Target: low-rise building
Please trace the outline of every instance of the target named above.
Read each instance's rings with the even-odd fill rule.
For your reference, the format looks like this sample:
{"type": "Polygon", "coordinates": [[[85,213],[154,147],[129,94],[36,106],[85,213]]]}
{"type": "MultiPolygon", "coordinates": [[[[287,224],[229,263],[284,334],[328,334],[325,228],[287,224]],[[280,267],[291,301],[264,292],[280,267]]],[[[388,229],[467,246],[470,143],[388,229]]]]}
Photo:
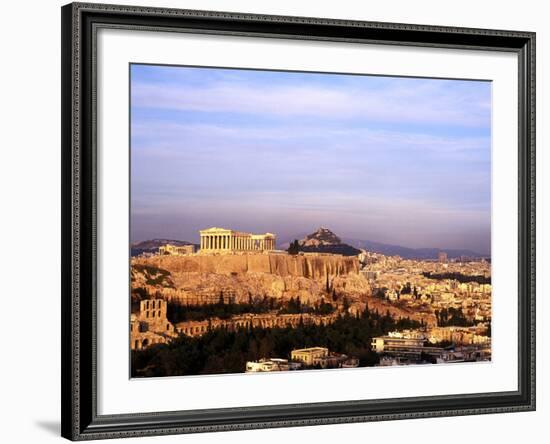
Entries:
{"type": "Polygon", "coordinates": [[[172,255],[177,256],[193,254],[195,251],[195,247],[193,244],[187,245],[178,246],[170,244],[167,244],[159,247],[159,255],[172,255]]]}
{"type": "Polygon", "coordinates": [[[394,357],[398,357],[410,359],[419,359],[424,347],[424,338],[410,338],[390,336],[373,337],[372,339],[371,346],[374,351],[378,353],[384,353],[389,354],[394,357]]]}
{"type": "Polygon", "coordinates": [[[297,362],[290,362],[286,359],[278,358],[273,358],[265,359],[265,358],[258,361],[248,361],[246,364],[246,368],[245,372],[249,373],[262,372],[284,371],[293,370],[297,370],[301,368],[301,363],[297,362]]]}
{"type": "Polygon", "coordinates": [[[320,363],[323,358],[328,356],[329,352],[328,348],[322,347],[312,347],[310,348],[298,349],[292,350],[291,355],[291,359],[295,361],[301,362],[307,366],[314,366],[320,363]]]}
{"type": "Polygon", "coordinates": [[[319,367],[324,369],[329,368],[338,368],[345,367],[347,368],[358,367],[359,361],[355,358],[351,358],[344,354],[340,354],[332,352],[329,352],[329,349],[324,347],[313,347],[309,348],[292,350],[291,355],[291,360],[303,363],[304,366],[309,367],[319,367]]]}

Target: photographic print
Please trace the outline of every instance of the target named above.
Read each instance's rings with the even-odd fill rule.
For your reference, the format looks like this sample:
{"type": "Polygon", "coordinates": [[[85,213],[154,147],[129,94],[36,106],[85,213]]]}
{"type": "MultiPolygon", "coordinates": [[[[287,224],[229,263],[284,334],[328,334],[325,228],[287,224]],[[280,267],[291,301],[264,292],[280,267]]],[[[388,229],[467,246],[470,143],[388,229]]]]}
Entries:
{"type": "Polygon", "coordinates": [[[456,364],[491,361],[491,81],[202,67],[130,64],[130,324],[131,374],[133,378],[336,369],[343,372],[359,367],[456,364]]]}

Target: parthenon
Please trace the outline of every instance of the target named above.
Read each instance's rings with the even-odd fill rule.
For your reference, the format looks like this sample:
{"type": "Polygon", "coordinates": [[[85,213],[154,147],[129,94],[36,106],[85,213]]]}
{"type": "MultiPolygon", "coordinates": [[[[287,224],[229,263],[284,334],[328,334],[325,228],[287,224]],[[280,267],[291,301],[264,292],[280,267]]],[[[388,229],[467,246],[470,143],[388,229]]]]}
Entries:
{"type": "Polygon", "coordinates": [[[275,249],[276,237],[273,233],[258,234],[254,234],[243,232],[239,232],[223,228],[214,227],[200,231],[200,253],[220,252],[259,251],[267,251],[275,249]]]}

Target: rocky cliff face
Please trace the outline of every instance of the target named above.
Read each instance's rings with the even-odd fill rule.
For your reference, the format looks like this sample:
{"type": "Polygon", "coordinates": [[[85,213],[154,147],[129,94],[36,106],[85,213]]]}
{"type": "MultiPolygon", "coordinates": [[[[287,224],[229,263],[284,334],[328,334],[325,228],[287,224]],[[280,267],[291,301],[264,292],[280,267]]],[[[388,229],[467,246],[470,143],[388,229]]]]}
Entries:
{"type": "Polygon", "coordinates": [[[314,303],[327,294],[327,288],[333,289],[340,295],[345,294],[357,299],[370,294],[370,288],[367,281],[359,274],[359,264],[356,257],[346,257],[334,255],[299,255],[295,256],[276,254],[243,254],[245,255],[195,256],[156,256],[148,258],[133,258],[133,286],[143,286],[150,292],[161,293],[166,299],[192,297],[197,294],[210,294],[214,297],[222,292],[234,294],[236,302],[247,302],[250,296],[265,296],[284,299],[298,296],[305,303],[314,303]],[[168,272],[172,287],[148,281],[140,276],[139,268],[145,266],[154,267],[168,272]]]}
{"type": "Polygon", "coordinates": [[[356,257],[345,257],[334,255],[299,255],[295,256],[279,254],[242,254],[244,255],[180,256],[156,256],[148,258],[138,258],[133,261],[137,264],[152,265],[171,272],[185,272],[208,273],[227,275],[250,273],[267,273],[282,277],[291,276],[302,277],[325,283],[327,278],[331,279],[337,276],[359,273],[359,263],[356,257]]]}

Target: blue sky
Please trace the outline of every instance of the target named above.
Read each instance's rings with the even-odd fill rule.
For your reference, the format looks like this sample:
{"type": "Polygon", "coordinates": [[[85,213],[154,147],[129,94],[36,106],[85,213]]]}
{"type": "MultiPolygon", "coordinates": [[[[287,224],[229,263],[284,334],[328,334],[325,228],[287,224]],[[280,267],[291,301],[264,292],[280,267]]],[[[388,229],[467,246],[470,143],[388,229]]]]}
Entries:
{"type": "Polygon", "coordinates": [[[283,241],[325,226],[344,238],[364,239],[413,247],[466,248],[485,254],[490,252],[491,150],[491,86],[489,82],[204,68],[131,65],[131,242],[158,237],[198,241],[198,229],[219,226],[253,232],[274,232],[283,241]]]}

